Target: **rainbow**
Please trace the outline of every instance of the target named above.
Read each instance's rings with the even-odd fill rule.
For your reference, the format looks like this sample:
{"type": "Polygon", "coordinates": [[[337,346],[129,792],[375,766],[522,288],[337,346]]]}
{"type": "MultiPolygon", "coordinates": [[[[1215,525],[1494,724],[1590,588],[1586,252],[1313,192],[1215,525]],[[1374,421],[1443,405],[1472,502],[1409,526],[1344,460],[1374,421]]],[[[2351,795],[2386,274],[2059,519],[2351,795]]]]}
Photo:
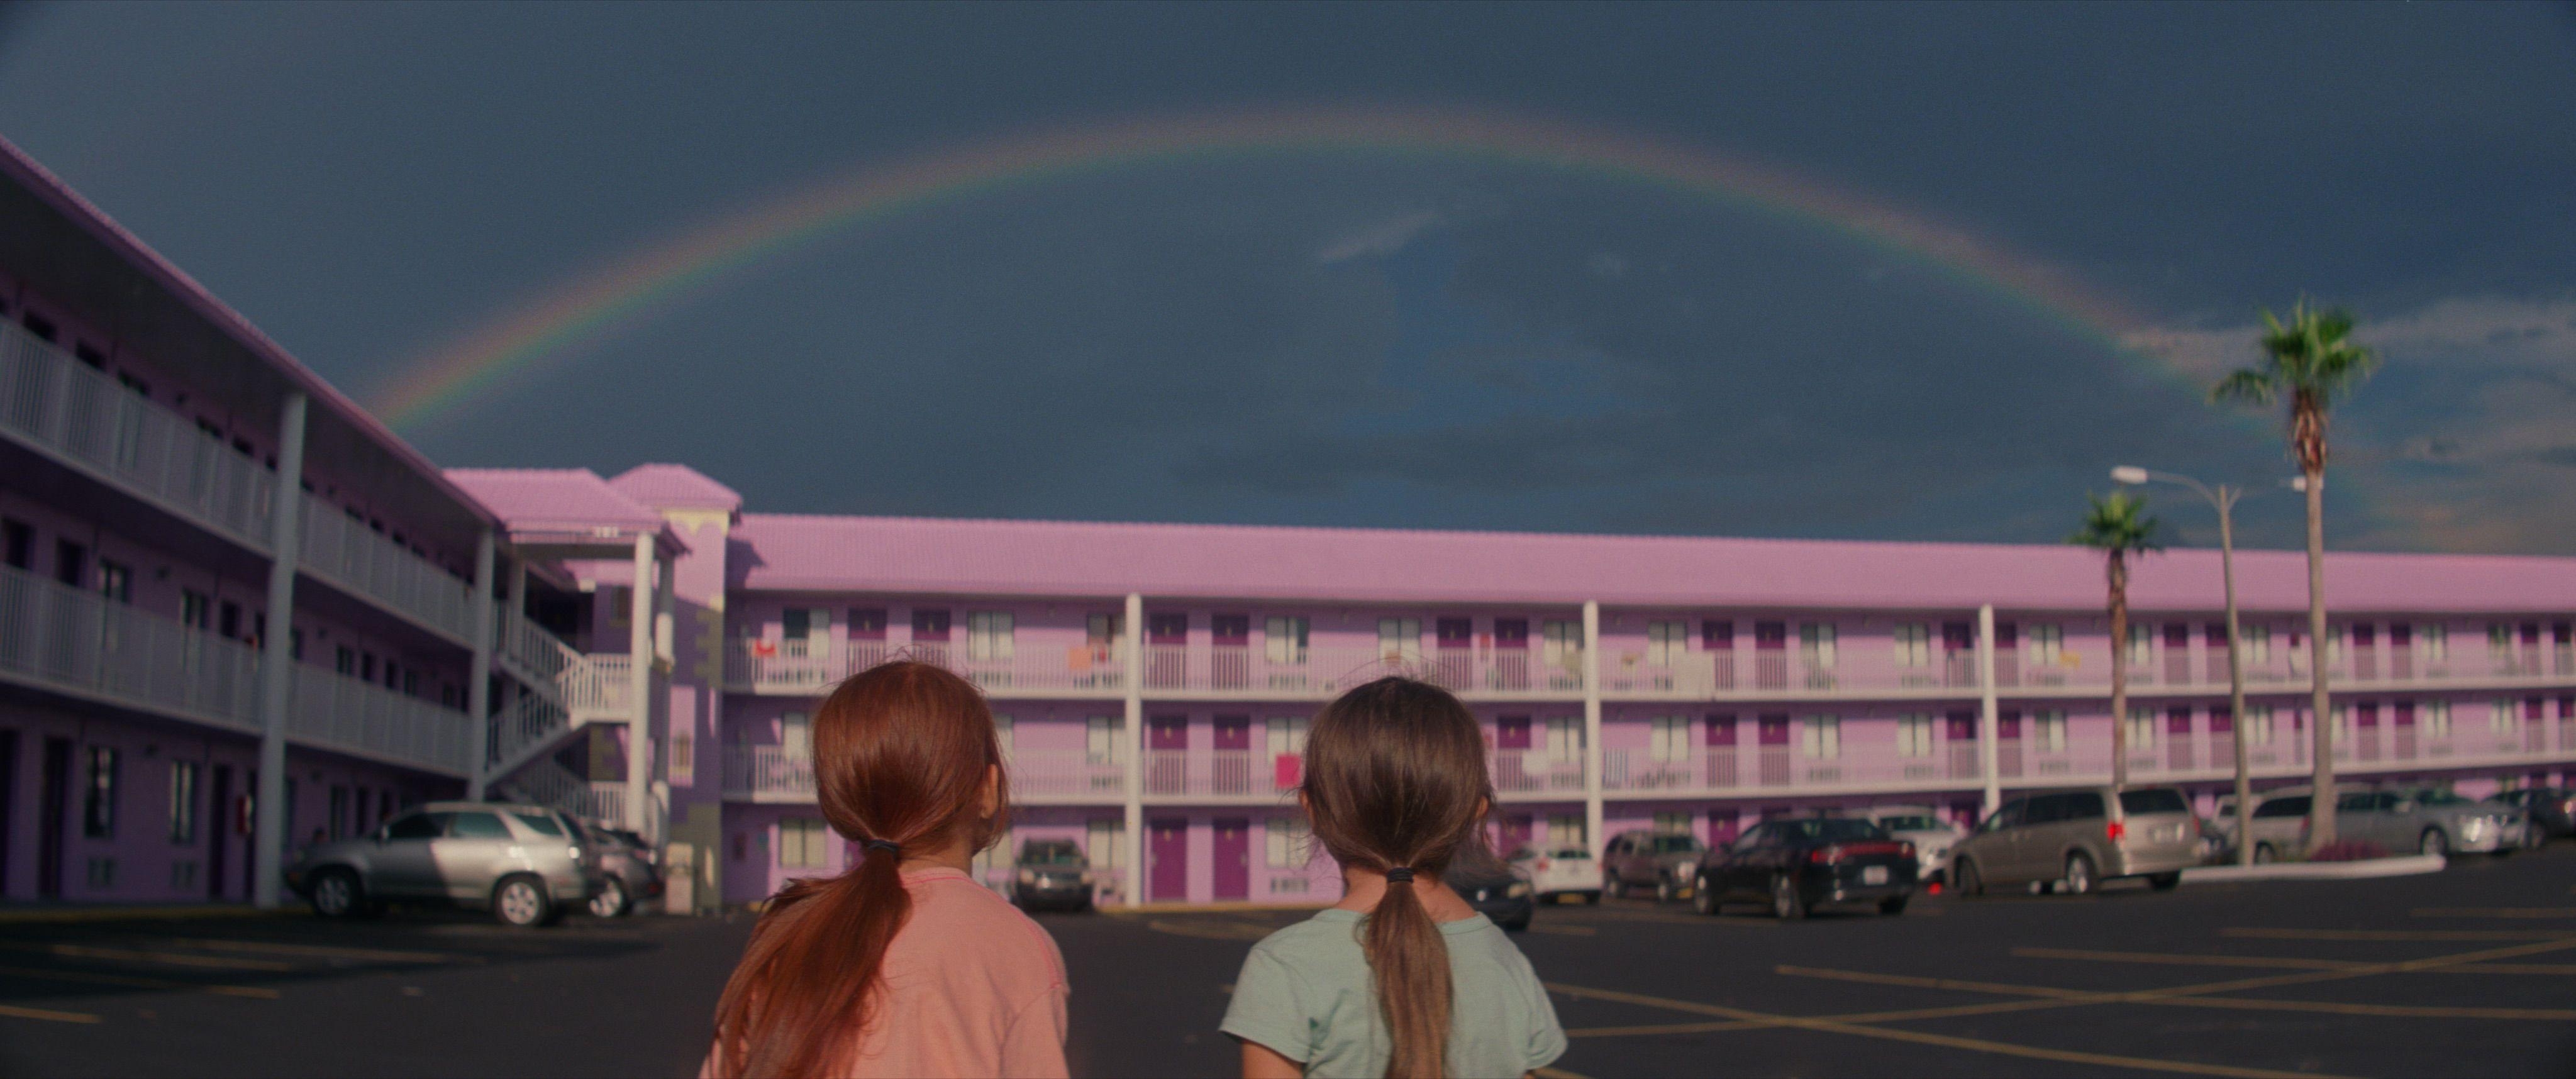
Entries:
{"type": "Polygon", "coordinates": [[[1448,109],[1291,109],[1157,117],[1041,132],[856,170],[758,204],[636,251],[581,276],[400,369],[373,404],[397,428],[415,427],[491,391],[508,375],[642,317],[734,271],[868,222],[1018,186],[1085,174],[1250,153],[1359,152],[1489,161],[1569,170],[1701,197],[1828,231],[1903,259],[2116,350],[2147,321],[2060,269],[1911,212],[1778,168],[1587,124],[1448,109]]]}

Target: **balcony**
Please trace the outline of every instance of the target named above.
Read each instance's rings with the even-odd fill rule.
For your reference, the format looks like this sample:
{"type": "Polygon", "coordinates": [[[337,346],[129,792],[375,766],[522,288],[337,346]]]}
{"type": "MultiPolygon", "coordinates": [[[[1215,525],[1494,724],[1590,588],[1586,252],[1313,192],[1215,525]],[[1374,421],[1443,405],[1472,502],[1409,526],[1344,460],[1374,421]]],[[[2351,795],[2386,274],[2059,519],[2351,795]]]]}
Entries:
{"type": "Polygon", "coordinates": [[[259,731],[260,656],[252,647],[105,599],[90,590],[72,588],[20,570],[0,568],[0,673],[50,688],[161,712],[250,733],[259,731]]]}
{"type": "Polygon", "coordinates": [[[1605,749],[1603,755],[1603,790],[1612,796],[1630,798],[1756,794],[1825,793],[1856,790],[1949,789],[1982,785],[1983,777],[1974,743],[1953,743],[1938,751],[1917,756],[1848,754],[1812,758],[1793,746],[1703,747],[1661,761],[1639,750],[1605,749]]]}
{"type": "Polygon", "coordinates": [[[1507,799],[1517,795],[1581,798],[1585,790],[1584,763],[1580,756],[1546,750],[1498,749],[1490,751],[1488,762],[1490,778],[1498,794],[1507,799]]]}
{"type": "Polygon", "coordinates": [[[274,474],[177,413],[155,404],[12,324],[0,323],[0,432],[44,456],[254,550],[267,552],[274,474]]]}
{"type": "Polygon", "coordinates": [[[289,733],[300,742],[461,776],[476,769],[483,734],[465,713],[391,691],[380,686],[307,665],[297,665],[290,698],[289,733]]]}
{"type": "Polygon", "coordinates": [[[1106,697],[1123,695],[1126,679],[1123,647],[1083,644],[1058,649],[1014,649],[1010,656],[983,658],[964,656],[944,642],[905,644],[863,640],[848,641],[736,639],[729,648],[727,677],[729,688],[743,692],[817,697],[848,676],[897,658],[932,663],[953,670],[997,697],[1106,697]]]}
{"type": "MultiPolygon", "coordinates": [[[[1091,804],[1124,802],[1126,766],[1123,759],[1093,757],[1082,750],[1037,750],[1010,753],[1009,780],[1013,801],[1018,804],[1091,804]]],[[[810,753],[776,745],[735,745],[724,748],[723,794],[737,800],[807,802],[816,799],[817,787],[810,753]]]]}
{"type": "Polygon", "coordinates": [[[1440,649],[1428,660],[1418,653],[1368,647],[1287,649],[1274,653],[1242,646],[1146,645],[1144,689],[1147,696],[1200,696],[1257,699],[1325,699],[1363,683],[1392,674],[1405,674],[1469,695],[1545,695],[1553,685],[1572,687],[1561,692],[1579,693],[1580,671],[1563,671],[1532,663],[1527,653],[1440,649]]]}
{"type": "Polygon", "coordinates": [[[431,630],[463,643],[471,639],[472,585],[442,569],[352,517],[344,510],[308,493],[303,506],[302,570],[346,592],[366,598],[431,630]]]}
{"type": "Polygon", "coordinates": [[[1250,750],[1206,750],[1166,749],[1145,751],[1142,792],[1149,798],[1200,798],[1222,800],[1274,801],[1289,797],[1300,777],[1293,756],[1275,758],[1250,750]]]}

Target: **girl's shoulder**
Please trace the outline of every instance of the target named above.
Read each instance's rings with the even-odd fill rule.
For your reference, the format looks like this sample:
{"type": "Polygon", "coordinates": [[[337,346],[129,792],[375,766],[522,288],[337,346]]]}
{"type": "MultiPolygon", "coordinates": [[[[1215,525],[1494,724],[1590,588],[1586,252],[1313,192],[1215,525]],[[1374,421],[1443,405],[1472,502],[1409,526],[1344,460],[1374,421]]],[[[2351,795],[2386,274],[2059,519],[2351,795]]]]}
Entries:
{"type": "Polygon", "coordinates": [[[905,925],[905,934],[947,956],[976,955],[989,962],[1028,967],[1027,973],[1060,984],[1067,980],[1060,950],[1049,933],[1016,906],[962,874],[949,871],[906,876],[915,901],[912,917],[905,925]]]}

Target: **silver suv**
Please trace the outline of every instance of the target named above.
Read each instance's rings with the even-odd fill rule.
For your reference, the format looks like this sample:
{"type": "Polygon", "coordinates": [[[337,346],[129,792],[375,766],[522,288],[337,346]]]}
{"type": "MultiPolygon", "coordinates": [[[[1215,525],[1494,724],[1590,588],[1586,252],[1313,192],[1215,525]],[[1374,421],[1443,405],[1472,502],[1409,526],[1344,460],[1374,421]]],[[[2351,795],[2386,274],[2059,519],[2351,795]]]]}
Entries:
{"type": "Polygon", "coordinates": [[[1707,856],[1707,849],[1693,834],[1631,831],[1615,835],[1606,846],[1602,861],[1605,894],[1614,898],[1628,895],[1633,888],[1650,888],[1658,901],[1670,901],[1691,885],[1700,864],[1707,856]]]}
{"type": "Polygon", "coordinates": [[[1958,892],[1975,896],[1994,886],[2055,881],[2061,891],[2083,895],[2108,878],[2143,876],[2158,890],[2178,885],[2182,870],[2199,863],[2199,826],[2183,793],[2167,788],[2132,789],[2120,793],[2105,787],[2034,795],[2006,802],[1952,851],[1952,872],[1958,892]]]}
{"type": "Polygon", "coordinates": [[[2421,854],[2442,855],[2463,852],[2511,853],[2524,843],[2525,813],[2508,806],[2473,801],[2447,790],[2425,788],[2342,792],[2337,805],[2337,831],[2342,838],[2371,842],[2391,851],[2416,850],[2421,854]]]}
{"type": "Polygon", "coordinates": [[[415,808],[362,837],[319,844],[306,850],[286,871],[286,882],[324,918],[343,918],[373,912],[394,901],[444,903],[491,911],[503,923],[516,926],[549,925],[565,912],[589,903],[605,887],[600,851],[577,822],[552,809],[499,803],[437,802],[415,808]]]}

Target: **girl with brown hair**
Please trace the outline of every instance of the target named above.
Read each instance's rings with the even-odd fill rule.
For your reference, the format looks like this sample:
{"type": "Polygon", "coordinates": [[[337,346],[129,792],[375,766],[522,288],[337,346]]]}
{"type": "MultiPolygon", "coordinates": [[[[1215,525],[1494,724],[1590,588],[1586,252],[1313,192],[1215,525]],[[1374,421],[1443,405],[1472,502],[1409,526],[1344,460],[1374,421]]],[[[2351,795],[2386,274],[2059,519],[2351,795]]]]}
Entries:
{"type": "Polygon", "coordinates": [[[1008,792],[993,718],[978,690],[954,674],[929,664],[899,660],[842,681],[821,703],[812,724],[813,761],[822,812],[833,830],[864,849],[859,863],[836,877],[794,881],[771,900],[721,998],[704,1079],[756,1076],[1062,1076],[1067,984],[1061,956],[1046,931],[967,875],[971,858],[1007,828],[1008,792]]]}
{"type": "Polygon", "coordinates": [[[1463,857],[1487,857],[1482,829],[1492,798],[1481,731],[1471,714],[1449,692],[1409,679],[1388,677],[1354,688],[1327,706],[1310,725],[1300,797],[1317,839],[1341,865],[1346,891],[1341,903],[1259,942],[1244,962],[1222,1030],[1240,1040],[1247,1079],[1306,1075],[1401,1079],[1521,1075],[1555,1060],[1567,1046],[1550,1002],[1529,963],[1505,934],[1442,882],[1443,873],[1463,857]]]}

